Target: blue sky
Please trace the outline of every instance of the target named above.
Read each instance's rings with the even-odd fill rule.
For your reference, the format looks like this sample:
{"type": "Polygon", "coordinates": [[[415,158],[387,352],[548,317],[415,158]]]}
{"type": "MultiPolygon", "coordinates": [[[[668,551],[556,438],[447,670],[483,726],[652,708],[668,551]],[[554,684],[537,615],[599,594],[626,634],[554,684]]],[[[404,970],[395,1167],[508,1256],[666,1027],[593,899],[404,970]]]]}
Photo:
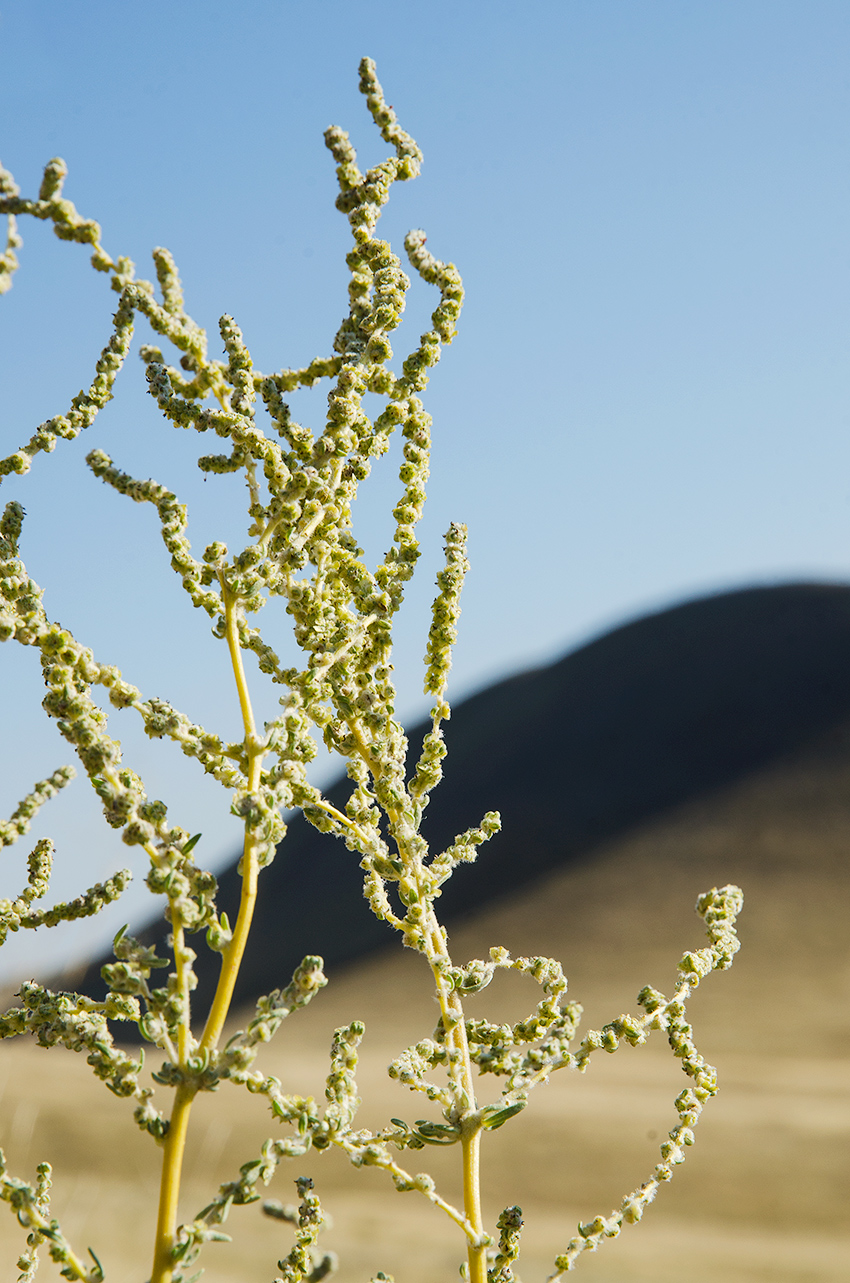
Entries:
{"type": "MultiPolygon", "coordinates": [[[[37,192],[42,164],[58,153],[70,166],[65,195],[102,224],[106,248],[135,258],[141,275],[151,275],[150,247],[169,246],[181,269],[189,311],[213,333],[220,313],[235,315],[261,368],[302,363],[327,350],[345,303],[347,233],[322,132],[332,122],[347,128],[367,164],[384,154],[356,87],[359,57],[373,56],[389,98],[426,153],[421,179],[396,189],[382,227],[398,246],[408,227],[424,226],[433,252],[459,266],[468,292],[459,332],[426,393],[436,438],[419,574],[398,633],[399,710],[407,720],[422,712],[421,659],[442,534],[451,519],[469,524],[471,565],[451,690],[455,699],[519,667],[547,660],[620,621],[688,597],[735,586],[803,578],[850,580],[850,388],[848,384],[848,155],[850,6],[825,0],[564,0],[560,3],[289,3],[63,3],[33,0],[23,7],[0,3],[0,156],[28,195],[37,192]]],[[[189,437],[161,424],[132,357],[111,404],[81,441],[38,459],[29,477],[4,481],[0,501],[19,497],[28,509],[23,553],[55,616],[147,693],[161,695],[230,735],[237,717],[220,650],[170,577],[150,513],[104,490],[81,462],[87,449],[102,445],[123,468],[165,482],[190,504],[197,543],[234,531],[241,491],[234,478],[199,478],[189,437]]],[[[90,271],[84,251],[23,220],[22,267],[0,310],[0,454],[11,452],[88,381],[114,306],[107,279],[90,271]]],[[[11,644],[0,650],[0,811],[69,755],[41,710],[36,655],[11,644]]],[[[237,841],[220,800],[184,759],[116,724],[129,758],[187,828],[204,831],[206,859],[220,865],[237,841]]],[[[37,829],[58,839],[56,893],[70,895],[134,857],[105,828],[82,780],[45,811],[37,829]]],[[[141,866],[128,908],[58,939],[12,941],[0,962],[0,977],[54,950],[78,952],[145,908],[141,866]]],[[[360,534],[373,558],[385,551],[396,484],[393,455],[363,490],[360,534]]],[[[19,889],[28,842],[2,853],[0,897],[19,889]]],[[[407,331],[414,342],[434,301],[425,287],[412,292],[407,331]]],[[[321,415],[317,397],[298,410],[321,415]]]]}

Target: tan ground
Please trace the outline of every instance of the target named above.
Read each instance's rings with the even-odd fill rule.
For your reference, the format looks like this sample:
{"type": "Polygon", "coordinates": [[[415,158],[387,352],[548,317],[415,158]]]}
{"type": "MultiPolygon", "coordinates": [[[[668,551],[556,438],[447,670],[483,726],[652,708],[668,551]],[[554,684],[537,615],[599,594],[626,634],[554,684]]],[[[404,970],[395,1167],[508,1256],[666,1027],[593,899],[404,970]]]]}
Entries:
{"type": "MultiPolygon", "coordinates": [[[[456,958],[480,957],[491,944],[560,957],[591,1028],[634,1006],[635,993],[647,981],[669,992],[680,951],[703,943],[692,905],[699,890],[729,881],[741,882],[748,900],[739,927],[744,946],[732,971],[710,976],[691,1006],[698,1047],[719,1069],[722,1093],[705,1111],[694,1150],[642,1222],[579,1263],[579,1271],[600,1283],[838,1283],[850,1277],[850,1099],[847,942],[850,935],[850,769],[840,762],[814,761],[771,772],[647,827],[604,851],[593,862],[486,911],[452,935],[456,958]]],[[[544,1279],[579,1219],[607,1212],[652,1170],[660,1141],[676,1119],[671,1102],[686,1080],[664,1043],[596,1058],[585,1076],[565,1074],[537,1092],[526,1113],[486,1139],[484,1199],[491,1222],[507,1203],[521,1202],[528,1227],[519,1272],[526,1283],[544,1279]]],[[[128,1122],[128,1105],[113,1098],[72,1055],[9,1042],[0,1049],[0,1137],[13,1171],[28,1177],[43,1156],[55,1163],[54,1209],[73,1243],[91,1243],[106,1266],[108,1283],[142,1283],[148,1276],[157,1149],[128,1122]]],[[[368,1024],[359,1080],[365,1124],[427,1115],[427,1105],[386,1080],[384,1066],[399,1047],[430,1032],[435,1012],[418,959],[406,953],[382,956],[349,970],[283,1029],[262,1063],[292,1090],[320,1095],[331,1028],[359,1016],[368,1024]]],[[[334,1223],[323,1242],[341,1255],[340,1281],[368,1280],[380,1268],[405,1283],[455,1279],[462,1249],[456,1229],[417,1194],[397,1195],[378,1171],[355,1172],[337,1154],[287,1169],[270,1188],[269,1195],[294,1202],[290,1177],[311,1173],[334,1223]]],[[[187,1169],[185,1215],[193,1215],[272,1131],[258,1101],[227,1087],[197,1103],[187,1169]]],[[[275,1278],[275,1262],[291,1245],[291,1233],[251,1208],[234,1209],[227,1226],[237,1242],[206,1250],[207,1283],[248,1283],[275,1278]]],[[[532,982],[503,977],[476,1001],[482,1012],[514,1019],[537,999],[532,982]]],[[[427,1149],[409,1157],[436,1176],[446,1196],[456,1197],[455,1153],[427,1149]]],[[[13,1280],[22,1233],[9,1214],[0,1219],[0,1283],[13,1280]]],[[[58,1271],[48,1262],[38,1277],[57,1279],[58,1271]]]]}

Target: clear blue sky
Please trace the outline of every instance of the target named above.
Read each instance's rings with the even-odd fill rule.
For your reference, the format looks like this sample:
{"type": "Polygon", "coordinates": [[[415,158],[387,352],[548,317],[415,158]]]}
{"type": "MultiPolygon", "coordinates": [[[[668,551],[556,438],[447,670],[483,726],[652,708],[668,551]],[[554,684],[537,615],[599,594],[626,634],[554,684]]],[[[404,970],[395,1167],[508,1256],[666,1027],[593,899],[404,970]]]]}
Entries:
{"type": "MultiPolygon", "coordinates": [[[[383,226],[398,245],[409,226],[424,226],[433,252],[458,264],[469,292],[458,339],[435,372],[426,398],[436,426],[429,509],[421,528],[424,554],[398,638],[399,709],[407,719],[422,712],[421,657],[442,533],[452,518],[469,524],[471,561],[452,689],[455,698],[521,666],[546,660],[621,620],[706,591],[797,578],[850,579],[850,387],[848,383],[848,158],[850,9],[845,0],[564,0],[557,3],[342,3],[338,0],[75,4],[36,0],[20,7],[0,2],[0,156],[27,194],[36,194],[44,161],[58,153],[70,165],[66,194],[102,225],[109,252],[128,254],[151,276],[150,247],[169,246],[182,272],[189,312],[214,332],[221,312],[235,315],[262,369],[302,363],[326,351],[344,306],[348,236],[322,131],[332,122],[347,128],[368,164],[384,154],[356,86],[359,57],[374,56],[389,98],[426,153],[421,179],[396,189],[383,226]]],[[[38,458],[30,477],[3,482],[0,503],[19,496],[28,510],[23,556],[48,593],[47,609],[140,687],[235,735],[238,726],[220,650],[170,579],[151,513],[107,492],[82,465],[86,449],[102,445],[128,470],[166,482],[192,505],[197,543],[236,529],[220,509],[241,492],[233,479],[201,480],[191,463],[192,439],[160,424],[132,358],[112,403],[82,441],[38,458]],[[96,564],[111,588],[103,601],[90,590],[96,564]]],[[[22,266],[0,309],[0,453],[11,452],[88,381],[114,305],[107,278],[91,272],[84,251],[23,220],[22,266]]],[[[0,650],[0,809],[6,813],[31,784],[69,756],[41,711],[36,654],[10,644],[0,650]]],[[[123,717],[116,727],[131,760],[186,827],[203,831],[206,859],[219,865],[236,843],[218,798],[178,755],[146,741],[123,717]]],[[[106,830],[82,780],[44,812],[38,830],[58,839],[57,893],[72,894],[127,860],[139,861],[106,830]]],[[[363,490],[361,531],[373,556],[388,543],[394,459],[363,490]]],[[[28,842],[2,853],[0,897],[19,890],[28,842]]],[[[55,947],[49,937],[5,948],[0,976],[55,947]]],[[[423,287],[409,305],[409,332],[415,339],[434,300],[423,287]]],[[[141,887],[102,927],[107,934],[145,905],[141,887]]],[[[100,930],[89,924],[65,937],[81,953],[100,930]]]]}

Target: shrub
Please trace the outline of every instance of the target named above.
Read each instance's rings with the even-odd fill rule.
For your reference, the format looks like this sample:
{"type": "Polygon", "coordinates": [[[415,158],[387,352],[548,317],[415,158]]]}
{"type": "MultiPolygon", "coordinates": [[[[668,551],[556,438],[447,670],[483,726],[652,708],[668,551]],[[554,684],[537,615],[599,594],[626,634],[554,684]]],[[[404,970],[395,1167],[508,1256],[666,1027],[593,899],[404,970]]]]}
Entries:
{"type": "MultiPolygon", "coordinates": [[[[651,1176],[611,1214],[581,1224],[556,1261],[554,1279],[642,1214],[695,1139],[693,1129],[717,1079],[694,1046],[684,1004],[708,971],[729,967],[738,945],[733,926],[743,898],[735,886],[707,892],[696,901],[710,944],[683,957],[672,998],[646,987],[639,995],[640,1016],[622,1015],[574,1046],[582,1007],[565,998],[566,980],[557,961],[492,949],[488,958],[458,965],[437,912],[441,886],[500,828],[493,812],[442,851],[431,853],[420,833],[421,819],[443,770],[447,682],[466,566],[464,526],[449,527],[425,657],[425,690],[433,699],[432,726],[414,765],[394,709],[391,658],[392,626],[419,554],[415,530],[424,505],[432,424],[420,396],[457,323],[464,295],[458,270],[432,256],[419,230],[404,239],[408,261],[440,297],[427,331],[394,372],[390,336],[400,323],[410,280],[376,226],[394,182],[416,178],[422,155],[386,103],[371,60],[362,60],[360,87],[391,156],[363,174],[346,132],[330,128],[324,138],[337,164],[338,206],[351,223],[349,310],[334,338],[332,355],[267,376],[256,370],[238,325],[227,315],[219,322],[224,359],[209,358],[206,333],[186,314],[177,267],[166,249],[153,250],[159,290],[103,248],[99,224],[81,217],[62,193],[67,168],[59,158],[48,162],[37,200],[21,198],[9,172],[0,171],[0,210],[10,218],[7,248],[0,262],[0,292],[10,286],[20,244],[15,216],[49,220],[59,238],[91,246],[93,267],[109,276],[119,304],[91,384],[0,465],[0,475],[27,473],[39,455],[77,438],[112,396],[139,315],[181,355],[175,367],[154,344],[140,348],[152,398],[174,426],[218,435],[225,451],[198,459],[204,473],[242,472],[249,495],[247,544],[235,553],[214,541],[196,559],[187,536],[187,510],[163,483],[131,477],[98,448],[86,456],[94,475],[126,497],[154,508],[171,563],[194,607],[209,616],[231,672],[244,726],[242,739],[228,743],[161,699],[147,697],[52,618],[20,555],[24,508],[7,503],[0,525],[0,637],[39,650],[47,693],[42,706],[74,749],[112,827],[149,856],[148,888],[164,901],[172,956],[163,959],[122,931],[116,936],[105,1002],[24,982],[17,1005],[0,1017],[0,1037],[32,1034],[40,1044],[79,1051],[110,1090],[132,1103],[136,1123],[162,1151],[162,1177],[151,1283],[184,1281],[206,1243],[226,1237],[220,1229],[233,1205],[255,1201],[282,1161],[338,1146],[355,1165],[381,1168],[398,1191],[417,1191],[457,1225],[467,1245],[467,1277],[475,1283],[509,1283],[520,1246],[521,1209],[508,1206],[490,1233],[482,1221],[478,1176],[481,1139],[524,1109],[531,1090],[559,1069],[586,1070],[593,1052],[644,1043],[652,1030],[663,1029],[690,1082],[674,1102],[678,1116],[651,1176]],[[335,1030],[323,1108],[253,1068],[259,1048],[326,984],[321,957],[306,957],[287,987],[261,998],[248,1027],[221,1041],[262,875],[287,831],[281,814],[292,808],[345,843],[362,868],[370,907],[431,970],[440,1012],[436,1030],[393,1060],[389,1076],[427,1099],[437,1117],[409,1122],[394,1117],[378,1132],[357,1129],[355,1073],[362,1023],[335,1030]],[[216,908],[216,878],[196,862],[196,836],[170,821],[165,803],[149,798],[139,775],[127,766],[92,690],[102,687],[114,708],[135,708],[149,737],[172,739],[225,789],[244,828],[241,905],[233,925],[216,908]],[[176,1221],[182,1157],[193,1101],[226,1081],[259,1096],[281,1128],[190,1223],[176,1221]],[[370,570],[351,528],[356,490],[398,429],[404,441],[393,544],[381,563],[370,570]],[[512,969],[539,985],[541,999],[528,1017],[513,1026],[465,1016],[464,997],[484,989],[498,969],[512,969]],[[457,1146],[463,1171],[464,1206],[451,1206],[427,1174],[412,1172],[400,1160],[431,1145],[457,1146]],[[342,811],[307,780],[318,736],[345,759],[352,789],[342,811]],[[253,619],[275,595],[285,599],[304,667],[285,667],[253,619]],[[221,955],[220,981],[202,1030],[192,1024],[193,950],[188,937],[221,955]],[[160,1108],[142,1062],[115,1043],[109,1023],[129,1022],[167,1057],[153,1078],[171,1106],[160,1108]],[[293,420],[286,396],[324,380],[329,383],[326,420],[317,433],[293,420]],[[247,651],[259,673],[280,689],[280,713],[258,728],[243,661],[247,651]],[[362,405],[369,392],[385,407],[371,419],[362,405]],[[487,1094],[484,1074],[502,1080],[501,1092],[487,1094]]],[[[89,1264],[70,1245],[49,1209],[50,1166],[42,1162],[35,1185],[8,1173],[0,1155],[0,1192],[28,1233],[19,1279],[33,1279],[42,1243],[67,1279],[96,1283],[104,1274],[95,1256],[89,1264]]],[[[30,854],[28,885],[15,899],[0,900],[0,936],[89,916],[120,896],[131,876],[126,868],[69,902],[38,908],[48,891],[54,844],[44,838],[30,854]]],[[[324,1277],[335,1262],[316,1246],[323,1210],[307,1179],[298,1179],[299,1211],[266,1202],[266,1214],[296,1221],[295,1244],[278,1267],[287,1283],[324,1277]]],[[[2,846],[26,834],[33,816],[75,773],[64,766],[36,785],[0,829],[2,846]]]]}

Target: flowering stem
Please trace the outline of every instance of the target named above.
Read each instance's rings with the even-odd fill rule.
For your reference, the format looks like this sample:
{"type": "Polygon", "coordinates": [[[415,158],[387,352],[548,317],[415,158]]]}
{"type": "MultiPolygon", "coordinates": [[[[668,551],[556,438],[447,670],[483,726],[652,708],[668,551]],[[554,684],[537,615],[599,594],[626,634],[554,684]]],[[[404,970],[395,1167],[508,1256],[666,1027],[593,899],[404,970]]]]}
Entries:
{"type": "MultiPolygon", "coordinates": [[[[222,966],[214,999],[200,1043],[201,1051],[209,1051],[216,1047],[227,1016],[251,925],[257,895],[258,861],[257,843],[246,824],[242,861],[242,882],[240,906],[232,937],[222,956],[222,966]]],[[[264,751],[258,746],[255,722],[243,666],[238,633],[237,604],[222,576],[222,594],[225,607],[226,636],[242,714],[248,760],[248,791],[255,792],[260,784],[264,751]]]]}
{"type": "Polygon", "coordinates": [[[429,941],[432,952],[431,962],[443,1019],[456,1068],[449,1071],[458,1095],[460,1118],[463,1171],[464,1214],[478,1241],[468,1240],[468,1262],[470,1283],[487,1283],[486,1246],[481,1208],[479,1160],[480,1156],[481,1124],[478,1117],[472,1063],[470,1055],[462,1000],[457,991],[448,991],[444,971],[445,964],[451,962],[445,938],[432,907],[429,941]]]}
{"type": "MultiPolygon", "coordinates": [[[[190,1110],[197,1088],[192,1080],[183,1082],[177,1089],[168,1132],[165,1138],[154,1262],[151,1283],[171,1283],[173,1267],[172,1251],[176,1233],[182,1167],[190,1110]]],[[[255,907],[258,876],[257,842],[246,824],[242,863],[242,888],[240,906],[232,937],[222,956],[222,966],[216,991],[199,1047],[201,1054],[215,1049],[228,1014],[255,907]]],[[[223,580],[222,591],[225,608],[226,634],[242,715],[248,759],[248,789],[252,792],[259,788],[264,752],[257,743],[256,727],[246,681],[239,642],[237,604],[223,580]]],[[[187,1050],[191,1046],[188,993],[180,1028],[180,1069],[187,1071],[187,1050]]],[[[183,946],[183,931],[179,926],[174,932],[178,969],[183,946]]]]}

